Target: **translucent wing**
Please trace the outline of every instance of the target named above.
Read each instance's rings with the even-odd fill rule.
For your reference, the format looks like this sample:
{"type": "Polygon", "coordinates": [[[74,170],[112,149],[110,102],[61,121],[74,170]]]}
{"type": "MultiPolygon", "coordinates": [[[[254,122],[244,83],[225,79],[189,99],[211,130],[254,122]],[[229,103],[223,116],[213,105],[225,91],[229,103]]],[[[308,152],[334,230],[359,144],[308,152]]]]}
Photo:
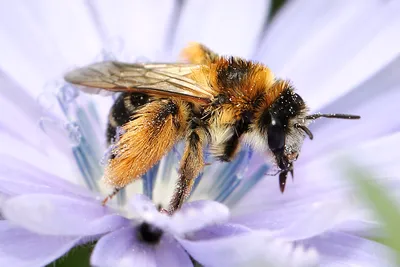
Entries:
{"type": "Polygon", "coordinates": [[[106,62],[96,63],[82,68],[76,69],[66,74],[64,78],[68,82],[77,85],[83,86],[82,90],[89,93],[99,93],[105,90],[119,92],[140,92],[152,95],[169,97],[174,96],[182,98],[191,101],[208,103],[213,99],[215,94],[211,88],[200,85],[190,78],[192,71],[198,70],[203,65],[191,64],[175,64],[162,63],[140,64],[130,64],[112,61],[106,62]]]}

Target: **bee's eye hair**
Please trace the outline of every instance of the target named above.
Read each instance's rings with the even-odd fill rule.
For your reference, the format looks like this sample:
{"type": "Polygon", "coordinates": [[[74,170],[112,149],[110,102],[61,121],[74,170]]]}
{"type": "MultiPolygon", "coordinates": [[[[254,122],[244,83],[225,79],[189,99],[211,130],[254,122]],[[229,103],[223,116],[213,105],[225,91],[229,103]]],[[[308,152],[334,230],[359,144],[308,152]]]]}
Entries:
{"type": "Polygon", "coordinates": [[[296,124],[293,126],[302,130],[307,134],[311,141],[312,139],[313,141],[313,135],[312,133],[306,126],[298,124],[296,124]]]}
{"type": "Polygon", "coordinates": [[[360,119],[360,116],[356,115],[344,114],[325,114],[317,113],[315,114],[309,115],[304,118],[307,120],[314,120],[322,117],[327,118],[331,118],[348,119],[360,119]]]}

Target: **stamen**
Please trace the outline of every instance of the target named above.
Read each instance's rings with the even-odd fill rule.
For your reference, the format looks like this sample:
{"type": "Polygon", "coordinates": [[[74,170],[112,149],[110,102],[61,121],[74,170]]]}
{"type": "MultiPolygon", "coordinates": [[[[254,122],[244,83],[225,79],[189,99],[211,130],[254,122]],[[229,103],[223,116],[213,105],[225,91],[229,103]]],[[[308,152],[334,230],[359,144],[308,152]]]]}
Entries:
{"type": "Polygon", "coordinates": [[[226,183],[224,188],[221,188],[220,193],[215,199],[215,201],[223,203],[233,192],[240,184],[242,181],[243,180],[236,175],[235,174],[232,178],[230,183],[226,183]]]}
{"type": "Polygon", "coordinates": [[[233,193],[230,196],[225,203],[227,206],[232,207],[242,199],[255,185],[257,185],[260,180],[264,177],[265,177],[265,174],[269,169],[271,167],[265,164],[258,168],[256,172],[254,172],[251,176],[246,179],[243,180],[239,188],[233,193]]]}
{"type": "Polygon", "coordinates": [[[158,163],[154,166],[142,177],[143,181],[143,194],[144,194],[151,199],[153,199],[153,190],[155,181],[159,167],[160,164],[158,163]]]}
{"type": "Polygon", "coordinates": [[[213,179],[214,180],[210,181],[209,192],[210,197],[214,199],[218,198],[219,195],[234,182],[236,174],[240,169],[245,167],[243,163],[248,151],[242,150],[238,154],[232,162],[226,163],[215,164],[215,168],[217,168],[217,172],[213,174],[213,179]]]}

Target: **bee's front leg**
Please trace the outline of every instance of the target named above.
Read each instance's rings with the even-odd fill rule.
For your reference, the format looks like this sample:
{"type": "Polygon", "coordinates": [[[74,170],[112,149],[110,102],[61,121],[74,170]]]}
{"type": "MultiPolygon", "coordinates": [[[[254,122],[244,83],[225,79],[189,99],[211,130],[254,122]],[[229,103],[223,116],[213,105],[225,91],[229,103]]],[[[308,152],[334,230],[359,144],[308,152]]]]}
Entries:
{"type": "Polygon", "coordinates": [[[193,185],[195,180],[200,173],[204,166],[203,151],[204,138],[205,134],[203,129],[199,128],[194,129],[187,135],[184,153],[181,161],[179,173],[179,178],[171,201],[168,210],[170,214],[179,209],[190,194],[193,185]]]}

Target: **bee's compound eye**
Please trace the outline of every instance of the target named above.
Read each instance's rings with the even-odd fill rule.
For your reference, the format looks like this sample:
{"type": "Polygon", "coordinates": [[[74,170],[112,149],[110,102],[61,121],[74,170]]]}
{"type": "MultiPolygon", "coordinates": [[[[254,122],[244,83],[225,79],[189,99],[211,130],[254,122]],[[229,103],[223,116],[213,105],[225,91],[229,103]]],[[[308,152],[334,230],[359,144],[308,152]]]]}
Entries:
{"type": "Polygon", "coordinates": [[[270,149],[274,152],[281,150],[283,150],[285,142],[285,133],[284,128],[280,121],[273,117],[272,116],[271,122],[268,127],[267,129],[268,143],[270,149]]]}

